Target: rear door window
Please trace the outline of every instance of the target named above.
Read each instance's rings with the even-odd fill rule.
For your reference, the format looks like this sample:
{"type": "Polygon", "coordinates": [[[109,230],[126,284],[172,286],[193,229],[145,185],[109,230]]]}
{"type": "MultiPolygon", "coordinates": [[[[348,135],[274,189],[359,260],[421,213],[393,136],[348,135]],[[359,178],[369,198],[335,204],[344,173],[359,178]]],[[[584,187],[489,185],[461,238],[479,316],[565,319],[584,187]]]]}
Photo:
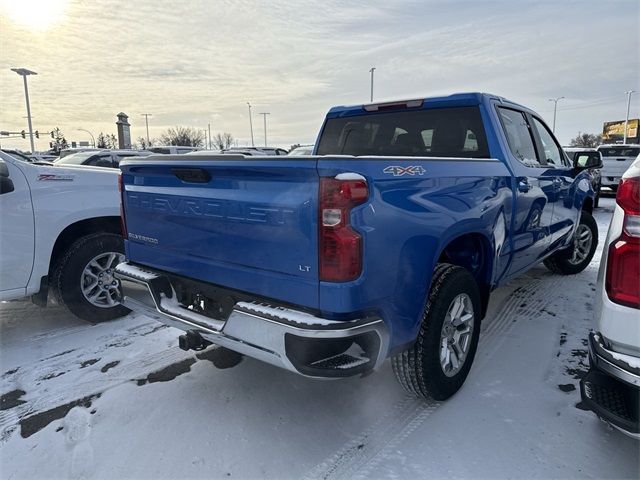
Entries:
{"type": "Polygon", "coordinates": [[[532,135],[524,114],[522,112],[506,108],[499,107],[498,111],[500,118],[511,152],[515,158],[528,167],[540,167],[541,165],[537,156],[532,135]]]}
{"type": "Polygon", "coordinates": [[[422,110],[406,110],[327,119],[319,144],[317,154],[322,155],[351,155],[447,157],[474,158],[489,158],[489,151],[479,107],[456,107],[422,110]]]}

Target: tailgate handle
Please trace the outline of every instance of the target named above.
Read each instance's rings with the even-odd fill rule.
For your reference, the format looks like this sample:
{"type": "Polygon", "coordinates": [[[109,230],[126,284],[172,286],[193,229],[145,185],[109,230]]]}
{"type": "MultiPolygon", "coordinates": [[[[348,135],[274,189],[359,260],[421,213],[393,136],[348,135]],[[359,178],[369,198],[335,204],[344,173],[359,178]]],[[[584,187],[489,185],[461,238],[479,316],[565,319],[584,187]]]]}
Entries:
{"type": "Polygon", "coordinates": [[[211,177],[207,171],[203,169],[199,168],[172,168],[171,170],[174,175],[181,180],[186,183],[208,183],[211,177]]]}

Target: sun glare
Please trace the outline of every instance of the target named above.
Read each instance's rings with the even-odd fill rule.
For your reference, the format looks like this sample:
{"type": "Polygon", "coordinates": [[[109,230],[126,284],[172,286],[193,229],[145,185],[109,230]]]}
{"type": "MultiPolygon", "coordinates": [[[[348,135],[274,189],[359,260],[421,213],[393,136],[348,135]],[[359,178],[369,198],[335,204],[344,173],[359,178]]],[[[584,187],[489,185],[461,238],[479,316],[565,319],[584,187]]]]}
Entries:
{"type": "Polygon", "coordinates": [[[0,0],[0,9],[3,17],[7,17],[14,23],[30,29],[42,31],[51,28],[60,22],[64,15],[68,0],[0,0]]]}

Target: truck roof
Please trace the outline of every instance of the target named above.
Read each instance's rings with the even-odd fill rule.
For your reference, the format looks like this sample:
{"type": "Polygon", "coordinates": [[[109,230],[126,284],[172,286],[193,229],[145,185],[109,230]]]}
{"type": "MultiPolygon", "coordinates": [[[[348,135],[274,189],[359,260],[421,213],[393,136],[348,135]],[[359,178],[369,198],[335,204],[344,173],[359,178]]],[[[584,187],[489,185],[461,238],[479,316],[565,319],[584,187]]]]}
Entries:
{"type": "Polygon", "coordinates": [[[479,92],[470,92],[466,93],[456,93],[444,96],[437,96],[398,100],[345,106],[336,106],[331,108],[326,117],[335,117],[355,115],[365,112],[373,112],[399,105],[405,104],[409,107],[420,107],[424,108],[427,106],[433,107],[450,106],[467,106],[478,105],[489,100],[497,100],[502,103],[510,105],[526,111],[532,112],[529,108],[494,94],[479,92]]]}

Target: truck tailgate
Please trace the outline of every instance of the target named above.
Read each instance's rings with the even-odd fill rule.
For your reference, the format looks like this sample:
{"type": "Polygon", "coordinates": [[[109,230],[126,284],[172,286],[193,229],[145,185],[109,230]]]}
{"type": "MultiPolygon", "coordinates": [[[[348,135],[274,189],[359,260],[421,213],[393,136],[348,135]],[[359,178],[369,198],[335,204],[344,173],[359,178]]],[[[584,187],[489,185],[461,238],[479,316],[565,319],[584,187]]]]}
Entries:
{"type": "Polygon", "coordinates": [[[318,177],[315,159],[278,159],[272,156],[230,160],[177,156],[163,156],[122,162],[128,260],[187,277],[313,308],[318,306],[317,240],[318,177]]]}

